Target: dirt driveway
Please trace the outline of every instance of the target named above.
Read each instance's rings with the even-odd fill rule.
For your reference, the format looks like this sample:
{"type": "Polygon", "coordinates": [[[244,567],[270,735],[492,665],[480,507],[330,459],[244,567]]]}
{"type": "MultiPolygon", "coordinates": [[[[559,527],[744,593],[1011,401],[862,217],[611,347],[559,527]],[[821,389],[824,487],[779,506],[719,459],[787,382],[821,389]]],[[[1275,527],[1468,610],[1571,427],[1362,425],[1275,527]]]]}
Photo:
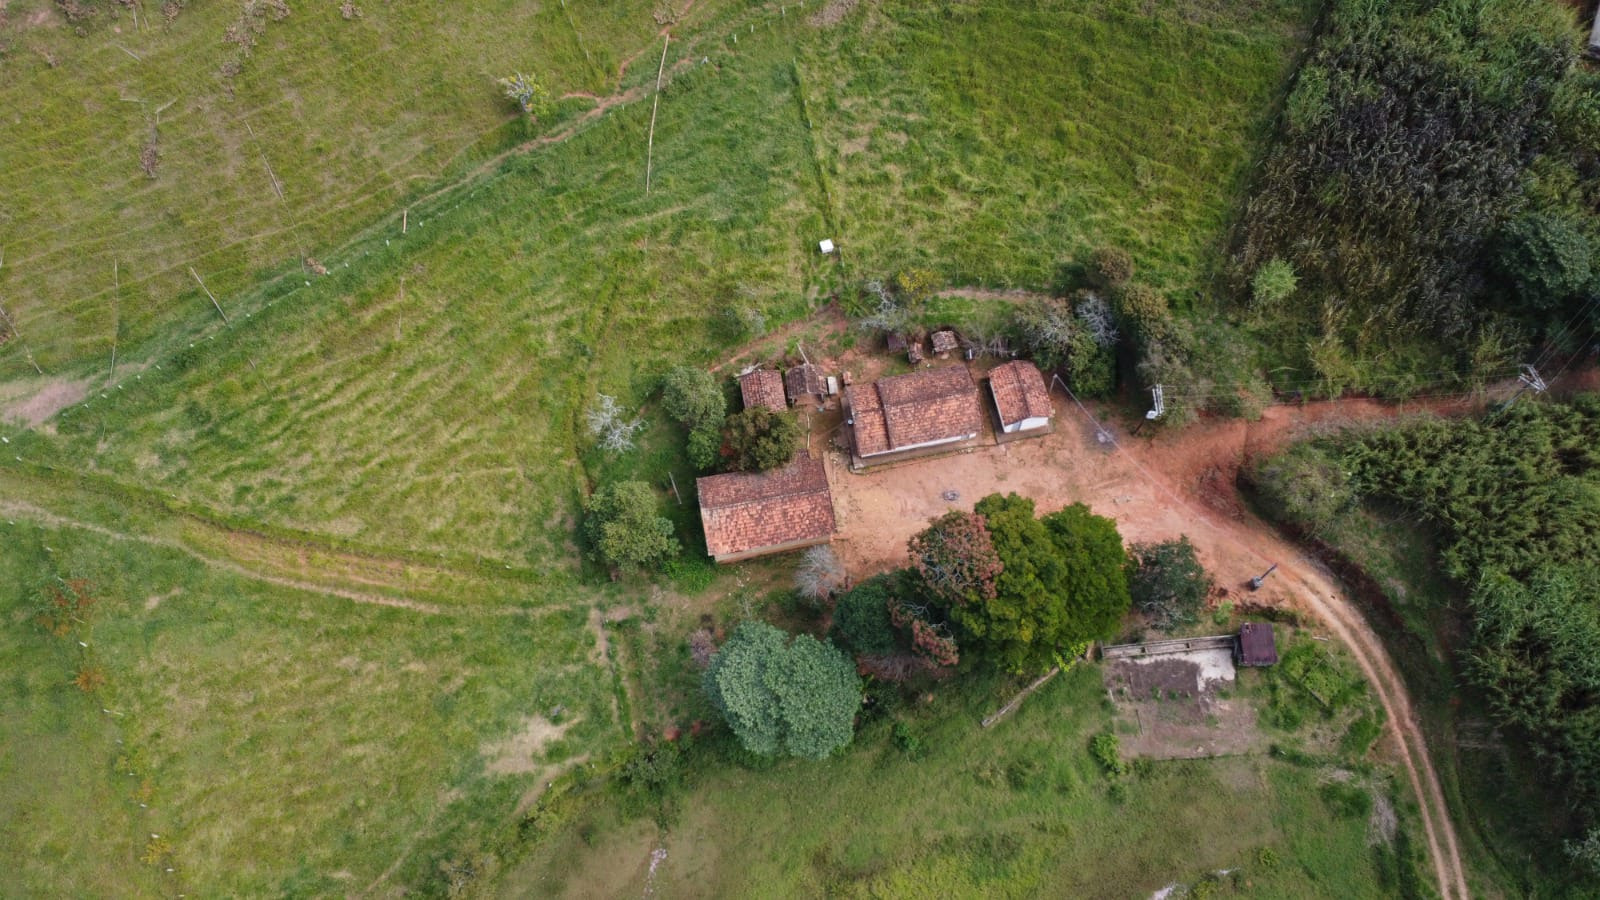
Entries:
{"type": "Polygon", "coordinates": [[[1237,470],[1251,456],[1280,447],[1308,429],[1390,418],[1414,411],[1465,412],[1472,407],[1459,400],[1428,401],[1397,407],[1359,399],[1270,408],[1259,422],[1229,421],[1199,424],[1174,435],[1132,438],[1112,426],[1114,445],[1099,441],[1089,415],[1056,390],[1056,431],[1048,436],[855,474],[838,451],[827,455],[838,526],[834,545],[855,578],[906,563],[906,541],[932,518],[952,508],[965,509],[990,492],[1015,492],[1035,499],[1041,513],[1082,501],[1097,513],[1115,519],[1126,542],[1156,541],[1188,535],[1217,583],[1234,591],[1275,562],[1281,568],[1252,599],[1295,608],[1318,620],[1350,650],[1389,716],[1385,738],[1419,801],[1426,839],[1442,897],[1470,897],[1452,822],[1413,707],[1397,669],[1367,622],[1341,591],[1331,575],[1241,506],[1234,487],[1237,470]]]}

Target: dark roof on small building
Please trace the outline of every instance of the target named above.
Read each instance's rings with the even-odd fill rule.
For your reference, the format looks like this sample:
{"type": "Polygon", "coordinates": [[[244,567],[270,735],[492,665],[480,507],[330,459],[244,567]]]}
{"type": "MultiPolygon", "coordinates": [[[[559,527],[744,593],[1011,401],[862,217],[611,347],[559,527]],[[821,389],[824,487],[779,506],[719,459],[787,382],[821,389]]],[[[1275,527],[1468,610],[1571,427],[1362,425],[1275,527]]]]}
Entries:
{"type": "Polygon", "coordinates": [[[887,350],[892,353],[900,353],[905,352],[908,348],[907,338],[904,334],[898,333],[891,333],[887,335],[886,342],[887,350]]]}
{"type": "Polygon", "coordinates": [[[1039,370],[1032,362],[1020,360],[997,365],[989,372],[989,382],[999,416],[1004,426],[1010,426],[1026,419],[1040,417],[1049,418],[1053,413],[1053,408],[1045,382],[1039,370]]]}
{"type": "Polygon", "coordinates": [[[820,397],[826,395],[826,380],[821,368],[813,364],[807,363],[791,367],[784,373],[784,382],[789,401],[795,403],[808,396],[820,397]]]}
{"type": "Polygon", "coordinates": [[[865,457],[905,448],[961,439],[980,431],[982,416],[975,385],[965,366],[946,366],[883,379],[868,385],[853,385],[845,392],[852,420],[852,437],[857,455],[865,457]]]}
{"type": "Polygon", "coordinates": [[[716,558],[751,555],[763,549],[828,541],[835,528],[834,512],[824,464],[803,451],[787,467],[766,473],[730,473],[697,479],[700,510],[709,554],[716,558]]]}
{"type": "Polygon", "coordinates": [[[956,349],[960,345],[954,330],[945,330],[932,332],[931,339],[933,353],[940,354],[947,353],[956,349]]]}
{"type": "Polygon", "coordinates": [[[1244,623],[1239,630],[1237,657],[1239,664],[1245,666],[1263,666],[1277,664],[1278,658],[1273,629],[1271,623],[1244,623]]]}
{"type": "Polygon", "coordinates": [[[742,400],[745,409],[764,406],[778,412],[787,411],[783,378],[777,371],[768,369],[759,369],[740,376],[739,381],[742,400]]]}

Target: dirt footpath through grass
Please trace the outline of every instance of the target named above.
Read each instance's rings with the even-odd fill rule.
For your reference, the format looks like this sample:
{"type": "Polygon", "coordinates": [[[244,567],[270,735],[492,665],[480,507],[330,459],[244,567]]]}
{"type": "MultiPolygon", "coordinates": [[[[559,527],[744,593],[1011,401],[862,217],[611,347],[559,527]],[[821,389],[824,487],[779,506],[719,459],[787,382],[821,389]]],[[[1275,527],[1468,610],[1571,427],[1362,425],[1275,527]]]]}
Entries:
{"type": "Polygon", "coordinates": [[[839,526],[834,545],[854,578],[905,564],[907,539],[949,509],[966,509],[986,494],[1014,492],[1034,499],[1043,513],[1078,501],[1115,520],[1126,542],[1160,541],[1187,534],[1208,571],[1230,592],[1244,592],[1247,580],[1275,563],[1280,568],[1251,599],[1308,612],[1348,647],[1387,713],[1392,751],[1419,802],[1425,837],[1442,896],[1468,898],[1469,894],[1452,821],[1406,686],[1375,632],[1338,586],[1333,575],[1244,508],[1236,489],[1237,472],[1250,458],[1276,449],[1308,431],[1420,412],[1463,413],[1482,408],[1483,399],[1448,398],[1394,406],[1361,399],[1270,407],[1259,422],[1204,422],[1177,433],[1131,438],[1109,424],[1112,440],[1100,441],[1090,414],[1056,391],[1056,433],[1042,438],[974,449],[948,457],[913,462],[861,474],[851,473],[845,455],[831,451],[827,458],[839,526]]]}

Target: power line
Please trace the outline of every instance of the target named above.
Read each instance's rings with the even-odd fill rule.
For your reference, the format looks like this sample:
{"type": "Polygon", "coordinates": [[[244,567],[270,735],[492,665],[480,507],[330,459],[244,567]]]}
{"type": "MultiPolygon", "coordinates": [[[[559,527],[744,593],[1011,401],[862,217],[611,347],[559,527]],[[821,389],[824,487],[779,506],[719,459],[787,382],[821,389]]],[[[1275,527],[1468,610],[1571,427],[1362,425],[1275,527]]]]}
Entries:
{"type": "MultiPolygon", "coordinates": [[[[1574,325],[1588,313],[1590,309],[1596,302],[1600,302],[1600,293],[1590,297],[1574,316],[1556,332],[1552,332],[1551,336],[1571,334],[1574,325]]],[[[1533,364],[1537,368],[1543,367],[1548,363],[1555,353],[1556,349],[1551,341],[1547,339],[1544,354],[1533,364]]]]}

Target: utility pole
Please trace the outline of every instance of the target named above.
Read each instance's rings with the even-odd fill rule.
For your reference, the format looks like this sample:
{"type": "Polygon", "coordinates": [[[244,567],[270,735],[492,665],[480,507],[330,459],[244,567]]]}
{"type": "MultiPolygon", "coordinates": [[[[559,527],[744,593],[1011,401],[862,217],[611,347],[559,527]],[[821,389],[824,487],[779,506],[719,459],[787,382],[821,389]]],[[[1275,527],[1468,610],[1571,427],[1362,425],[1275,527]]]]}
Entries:
{"type": "Polygon", "coordinates": [[[1165,410],[1164,403],[1164,385],[1156,384],[1151,388],[1153,399],[1152,409],[1147,411],[1143,420],[1136,427],[1132,435],[1137,436],[1139,432],[1146,423],[1154,421],[1164,415],[1165,410]]]}
{"type": "Polygon", "coordinates": [[[1549,387],[1532,364],[1523,364],[1518,379],[1520,386],[1515,394],[1500,407],[1501,412],[1513,405],[1522,394],[1530,390],[1537,395],[1545,392],[1549,387]]]}

